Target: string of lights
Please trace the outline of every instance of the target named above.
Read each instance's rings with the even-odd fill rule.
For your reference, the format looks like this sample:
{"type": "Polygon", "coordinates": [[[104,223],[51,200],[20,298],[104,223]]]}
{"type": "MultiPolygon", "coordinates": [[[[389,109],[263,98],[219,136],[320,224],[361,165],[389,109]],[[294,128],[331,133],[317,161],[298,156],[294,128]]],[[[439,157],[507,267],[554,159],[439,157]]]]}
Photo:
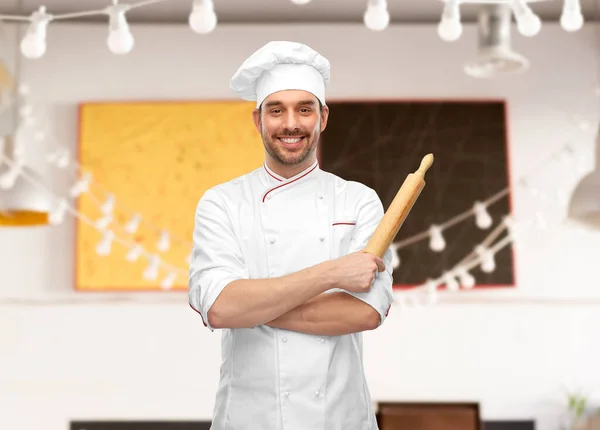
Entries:
{"type": "MultiPolygon", "coordinates": [[[[102,9],[86,10],[68,13],[53,14],[43,5],[29,15],[0,15],[0,20],[29,23],[28,29],[20,44],[21,52],[25,57],[32,59],[43,57],[47,50],[46,36],[48,27],[52,22],[84,18],[94,16],[106,16],[108,20],[108,35],[106,41],[109,50],[118,55],[127,54],[134,48],[135,40],[127,20],[127,14],[131,10],[173,0],[142,0],[131,3],[123,3],[118,0],[112,0],[112,3],[102,9]]],[[[444,3],[437,31],[442,40],[450,42],[458,40],[463,32],[460,9],[461,4],[474,3],[487,4],[490,0],[438,0],[444,3]]],[[[193,0],[188,20],[189,26],[195,33],[202,34],[210,33],[217,27],[218,19],[213,0],[193,0]]],[[[541,31],[542,25],[541,19],[534,13],[525,0],[499,0],[495,2],[508,4],[517,24],[518,31],[525,36],[535,36],[541,31]]],[[[372,31],[383,31],[390,25],[390,16],[387,0],[366,0],[367,5],[362,18],[365,26],[372,31]]],[[[584,20],[581,10],[580,0],[564,0],[560,23],[565,31],[574,32],[582,28],[584,20]]],[[[300,7],[311,2],[311,0],[290,0],[300,7]]]]}

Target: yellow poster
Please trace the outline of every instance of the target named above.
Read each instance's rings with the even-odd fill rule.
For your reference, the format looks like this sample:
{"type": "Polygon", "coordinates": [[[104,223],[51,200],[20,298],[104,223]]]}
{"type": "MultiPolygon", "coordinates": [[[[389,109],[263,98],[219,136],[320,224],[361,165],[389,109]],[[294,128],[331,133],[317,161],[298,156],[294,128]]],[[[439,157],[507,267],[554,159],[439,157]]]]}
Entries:
{"type": "Polygon", "coordinates": [[[265,156],[260,137],[252,122],[253,102],[160,102],[88,103],[80,105],[79,160],[81,170],[92,175],[88,193],[81,194],[76,205],[82,216],[76,221],[76,263],[75,284],[78,291],[153,291],[167,288],[179,290],[187,288],[188,256],[191,250],[195,208],[203,193],[209,188],[260,167],[265,156]],[[113,210],[102,210],[110,195],[114,197],[113,210]],[[160,240],[167,232],[169,247],[159,248],[160,240]],[[139,223],[135,231],[127,229],[127,224],[138,219],[139,223]],[[112,220],[103,229],[103,217],[112,213],[112,220]],[[142,251],[135,260],[136,250],[142,251]],[[111,244],[107,251],[106,242],[111,244]]]}

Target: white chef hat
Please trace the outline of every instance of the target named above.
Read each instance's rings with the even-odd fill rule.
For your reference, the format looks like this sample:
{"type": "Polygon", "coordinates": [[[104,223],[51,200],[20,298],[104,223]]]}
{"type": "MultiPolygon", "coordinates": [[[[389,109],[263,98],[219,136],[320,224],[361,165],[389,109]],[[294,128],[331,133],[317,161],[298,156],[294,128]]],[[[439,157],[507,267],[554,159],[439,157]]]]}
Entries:
{"type": "Polygon", "coordinates": [[[284,41],[273,41],[268,43],[247,58],[234,75],[230,82],[230,88],[241,98],[245,100],[256,100],[256,106],[259,107],[265,98],[275,92],[283,90],[302,90],[312,93],[325,105],[325,88],[330,79],[330,64],[328,60],[306,45],[300,43],[284,41]]]}

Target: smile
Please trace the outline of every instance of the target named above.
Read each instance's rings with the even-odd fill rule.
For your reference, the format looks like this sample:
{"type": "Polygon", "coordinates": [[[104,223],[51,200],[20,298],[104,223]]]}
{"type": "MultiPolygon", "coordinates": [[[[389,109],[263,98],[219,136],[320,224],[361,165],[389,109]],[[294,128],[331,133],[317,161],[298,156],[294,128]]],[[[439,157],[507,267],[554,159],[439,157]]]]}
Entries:
{"type": "Polygon", "coordinates": [[[304,137],[280,137],[279,140],[287,147],[295,147],[300,145],[304,139],[304,137]]]}

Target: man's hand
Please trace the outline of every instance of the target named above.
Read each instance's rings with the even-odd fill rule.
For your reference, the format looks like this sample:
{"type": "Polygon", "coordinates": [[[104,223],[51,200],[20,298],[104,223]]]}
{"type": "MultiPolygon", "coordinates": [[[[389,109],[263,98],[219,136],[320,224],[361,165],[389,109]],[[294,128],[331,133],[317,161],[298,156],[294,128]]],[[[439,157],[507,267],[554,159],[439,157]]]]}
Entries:
{"type": "Polygon", "coordinates": [[[385,266],[381,258],[371,254],[360,251],[358,251],[328,262],[327,276],[331,281],[335,288],[340,288],[355,293],[369,292],[377,272],[381,272],[385,270],[385,266]]]}

